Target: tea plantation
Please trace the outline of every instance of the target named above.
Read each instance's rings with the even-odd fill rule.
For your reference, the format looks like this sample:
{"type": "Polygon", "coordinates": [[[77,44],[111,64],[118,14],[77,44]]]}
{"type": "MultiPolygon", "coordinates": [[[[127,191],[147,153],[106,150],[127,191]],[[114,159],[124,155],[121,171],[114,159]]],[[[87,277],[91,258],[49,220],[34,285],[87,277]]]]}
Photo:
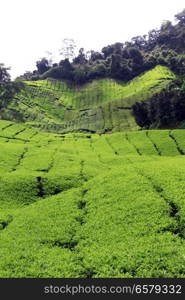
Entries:
{"type": "Polygon", "coordinates": [[[58,81],[53,79],[33,81],[24,81],[25,87],[15,98],[1,114],[2,118],[15,121],[27,122],[38,128],[43,129],[47,131],[64,133],[75,132],[103,133],[108,132],[119,132],[125,130],[137,130],[138,127],[132,114],[132,105],[137,101],[141,101],[145,100],[159,92],[170,84],[177,76],[166,67],[158,65],[154,68],[146,72],[126,83],[116,81],[112,79],[107,79],[95,80],[82,86],[73,85],[63,81],[58,81]]]}
{"type": "MultiPolygon", "coordinates": [[[[101,135],[97,134],[72,132],[68,134],[43,132],[37,127],[33,128],[28,122],[24,124],[7,121],[0,121],[0,277],[54,277],[65,278],[69,277],[82,278],[117,277],[185,277],[185,130],[176,130],[124,131],[101,135]]],[[[57,113],[49,107],[46,100],[42,105],[41,115],[49,119],[51,115],[57,120],[57,113]]],[[[36,105],[27,109],[28,117],[36,111],[36,105]]],[[[105,94],[102,107],[111,104],[105,94]]],[[[29,87],[35,89],[36,85],[42,86],[43,82],[35,82],[29,87]]],[[[75,98],[71,97],[71,109],[75,108],[75,98]]],[[[46,86],[41,89],[48,93],[46,86]]],[[[19,105],[23,110],[23,102],[19,105]]]]}

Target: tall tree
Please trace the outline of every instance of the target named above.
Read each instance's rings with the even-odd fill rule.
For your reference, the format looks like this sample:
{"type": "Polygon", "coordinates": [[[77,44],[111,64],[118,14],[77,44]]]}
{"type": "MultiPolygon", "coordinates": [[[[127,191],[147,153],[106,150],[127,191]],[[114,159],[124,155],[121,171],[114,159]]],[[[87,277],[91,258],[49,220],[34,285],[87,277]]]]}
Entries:
{"type": "Polygon", "coordinates": [[[175,19],[181,23],[181,24],[185,24],[185,9],[183,9],[183,11],[175,15],[175,19]]]}
{"type": "Polygon", "coordinates": [[[11,77],[10,76],[9,72],[7,72],[11,69],[6,67],[5,67],[3,63],[0,63],[0,83],[7,82],[9,82],[11,77]]]}
{"type": "Polygon", "coordinates": [[[102,60],[103,59],[103,55],[99,52],[91,50],[90,53],[90,57],[89,58],[90,62],[92,62],[98,60],[102,60]]]}
{"type": "Polygon", "coordinates": [[[59,50],[59,52],[63,59],[67,59],[71,62],[75,55],[75,51],[76,45],[74,39],[68,38],[64,38],[62,42],[62,46],[59,50]]]}
{"type": "Polygon", "coordinates": [[[50,66],[49,67],[49,62],[46,58],[42,58],[42,59],[36,62],[36,64],[38,71],[39,74],[43,74],[44,72],[48,71],[48,70],[50,66]]]}
{"type": "Polygon", "coordinates": [[[84,51],[84,48],[81,48],[80,47],[78,56],[73,59],[73,62],[76,64],[81,64],[82,65],[87,63],[89,61],[86,59],[86,55],[84,51]]]}

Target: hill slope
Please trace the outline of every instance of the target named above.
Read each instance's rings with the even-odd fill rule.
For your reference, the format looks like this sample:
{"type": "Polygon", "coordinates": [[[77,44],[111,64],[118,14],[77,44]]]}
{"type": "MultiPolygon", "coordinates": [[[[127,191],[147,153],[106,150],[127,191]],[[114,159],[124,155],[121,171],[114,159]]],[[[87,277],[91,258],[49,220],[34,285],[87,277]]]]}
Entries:
{"type": "Polygon", "coordinates": [[[76,133],[63,135],[41,132],[24,124],[18,124],[7,121],[0,121],[0,246],[0,277],[112,277],[185,277],[184,258],[185,245],[184,216],[185,207],[184,196],[185,191],[184,178],[185,130],[138,131],[118,133],[102,136],[76,133]]]}
{"type": "Polygon", "coordinates": [[[131,107],[135,102],[145,100],[159,92],[169,84],[176,76],[167,68],[163,66],[158,66],[153,69],[137,77],[126,84],[109,79],[96,80],[80,87],[75,86],[71,86],[64,82],[51,80],[33,81],[25,81],[25,90],[18,94],[16,98],[1,115],[5,119],[20,119],[27,122],[34,122],[34,125],[49,131],[64,132],[78,131],[91,132],[98,132],[131,130],[138,129],[131,111],[131,107]]]}

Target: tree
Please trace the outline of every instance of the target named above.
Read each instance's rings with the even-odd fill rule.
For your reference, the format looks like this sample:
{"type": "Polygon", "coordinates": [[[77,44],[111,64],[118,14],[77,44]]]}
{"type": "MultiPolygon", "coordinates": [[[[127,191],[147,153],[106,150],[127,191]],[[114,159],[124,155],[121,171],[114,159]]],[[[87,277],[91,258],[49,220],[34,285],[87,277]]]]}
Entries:
{"type": "Polygon", "coordinates": [[[9,82],[11,77],[10,76],[9,72],[7,72],[11,69],[6,67],[5,68],[4,64],[0,63],[0,83],[7,82],[9,82]]]}
{"type": "Polygon", "coordinates": [[[66,60],[61,60],[59,64],[59,65],[61,68],[61,78],[66,79],[73,80],[73,71],[74,69],[72,65],[68,59],[64,59],[66,60]]]}
{"type": "Polygon", "coordinates": [[[23,82],[18,81],[10,82],[12,81],[8,81],[4,82],[1,82],[0,85],[0,109],[1,109],[7,106],[12,100],[16,93],[18,93],[22,88],[23,90],[24,86],[23,82]]]}
{"type": "Polygon", "coordinates": [[[116,43],[112,45],[109,45],[105,47],[102,50],[103,55],[104,53],[104,57],[105,59],[109,56],[113,54],[116,54],[121,55],[123,50],[123,43],[116,43]]]}
{"type": "Polygon", "coordinates": [[[27,70],[24,74],[17,77],[18,80],[31,80],[32,76],[34,75],[33,72],[28,71],[27,70]]]}
{"type": "Polygon", "coordinates": [[[129,56],[132,60],[133,58],[134,63],[138,64],[142,64],[143,62],[143,57],[140,51],[136,48],[134,47],[132,47],[128,49],[129,56]]]}
{"type": "Polygon", "coordinates": [[[113,54],[111,57],[111,76],[119,79],[121,78],[121,63],[122,59],[121,55],[117,54],[113,54]]]}
{"type": "Polygon", "coordinates": [[[145,102],[137,102],[132,106],[133,112],[133,114],[135,118],[137,124],[141,127],[143,127],[148,128],[150,124],[150,120],[148,118],[148,112],[147,103],[145,102]]]}
{"type": "Polygon", "coordinates": [[[113,45],[109,45],[107,46],[103,48],[102,47],[102,52],[104,56],[104,60],[105,59],[112,54],[113,54],[114,50],[114,49],[113,45]]]}
{"type": "Polygon", "coordinates": [[[78,56],[73,59],[73,63],[76,64],[81,64],[82,65],[87,63],[88,61],[86,58],[85,51],[84,53],[84,48],[80,48],[79,51],[79,52],[78,56]]]}
{"type": "Polygon", "coordinates": [[[53,65],[53,60],[54,56],[52,52],[50,51],[45,51],[46,55],[46,59],[48,60],[48,65],[51,66],[53,65]]]}
{"type": "Polygon", "coordinates": [[[89,78],[89,67],[86,65],[80,65],[79,67],[75,69],[74,74],[74,79],[75,83],[80,84],[82,84],[86,82],[89,78]]]}
{"type": "Polygon", "coordinates": [[[91,66],[89,73],[89,78],[92,79],[99,78],[103,78],[107,76],[107,69],[105,65],[106,64],[100,63],[99,64],[95,64],[91,66]]]}
{"type": "Polygon", "coordinates": [[[59,52],[63,59],[68,59],[70,61],[74,58],[75,54],[75,51],[76,45],[74,40],[70,38],[64,38],[62,42],[62,46],[59,50],[59,52]]]}
{"type": "Polygon", "coordinates": [[[171,31],[169,30],[173,29],[173,27],[172,22],[168,20],[164,20],[162,23],[161,27],[161,31],[171,31]]]}
{"type": "Polygon", "coordinates": [[[112,78],[120,79],[126,81],[130,80],[132,76],[132,70],[129,65],[131,61],[128,59],[122,58],[122,56],[118,54],[113,54],[111,57],[110,74],[112,78]]]}
{"type": "Polygon", "coordinates": [[[177,22],[178,20],[181,24],[185,24],[185,9],[183,9],[183,11],[175,15],[175,18],[177,22]]]}
{"type": "Polygon", "coordinates": [[[154,29],[152,30],[150,30],[148,34],[148,37],[147,50],[152,50],[157,44],[157,40],[159,36],[160,32],[160,30],[154,29]]]}
{"type": "Polygon", "coordinates": [[[36,62],[36,64],[38,71],[39,74],[42,74],[49,70],[50,66],[49,67],[49,62],[46,58],[42,58],[42,59],[36,62]]]}
{"type": "Polygon", "coordinates": [[[103,55],[99,52],[91,50],[90,53],[90,59],[89,57],[90,62],[93,62],[97,60],[102,60],[103,59],[103,55]]]}
{"type": "Polygon", "coordinates": [[[134,37],[131,39],[133,46],[134,47],[135,47],[141,50],[145,48],[147,43],[146,37],[148,36],[144,35],[142,36],[138,36],[134,37]]]}

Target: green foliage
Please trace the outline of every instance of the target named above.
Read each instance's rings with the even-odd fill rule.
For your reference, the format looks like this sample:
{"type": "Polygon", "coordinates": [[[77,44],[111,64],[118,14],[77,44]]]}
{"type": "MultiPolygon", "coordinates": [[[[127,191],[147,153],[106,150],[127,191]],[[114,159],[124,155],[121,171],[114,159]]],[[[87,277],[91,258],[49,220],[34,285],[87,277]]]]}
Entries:
{"type": "Polygon", "coordinates": [[[36,62],[36,65],[38,70],[38,74],[42,74],[48,71],[49,67],[49,63],[47,59],[46,58],[42,58],[41,60],[36,62]]]}
{"type": "Polygon", "coordinates": [[[19,91],[24,88],[24,84],[23,83],[18,81],[14,82],[1,82],[0,80],[0,109],[7,107],[7,106],[12,100],[19,91]]]}
{"type": "Polygon", "coordinates": [[[178,130],[138,131],[99,135],[84,134],[80,133],[63,135],[59,134],[45,133],[24,124],[17,124],[7,121],[0,121],[0,257],[0,277],[6,278],[23,277],[33,277],[37,278],[48,277],[68,278],[115,277],[185,277],[184,263],[185,235],[184,226],[185,214],[184,195],[185,191],[184,176],[185,130],[178,130]]]}
{"type": "Polygon", "coordinates": [[[133,105],[133,113],[136,121],[138,125],[144,128],[166,128],[179,127],[181,122],[185,120],[185,99],[184,82],[177,81],[172,83],[169,87],[163,90],[156,95],[149,98],[149,99],[142,102],[138,102],[133,105]]]}
{"type": "Polygon", "coordinates": [[[10,75],[8,71],[11,69],[6,67],[5,68],[4,64],[0,63],[0,84],[7,82],[11,81],[10,80],[10,75]]]}
{"type": "MultiPolygon", "coordinates": [[[[104,79],[94,80],[81,86],[77,84],[73,85],[66,81],[50,80],[24,81],[25,87],[13,100],[2,114],[2,117],[12,120],[31,122],[35,126],[48,131],[61,132],[94,132],[121,131],[130,129],[134,130],[138,128],[132,115],[131,106],[137,101],[143,101],[154,95],[167,86],[171,81],[175,79],[175,75],[167,68],[163,66],[158,66],[133,79],[126,84],[121,81],[117,81],[110,79],[104,79]]],[[[86,68],[86,64],[82,67],[86,68]]]]}

